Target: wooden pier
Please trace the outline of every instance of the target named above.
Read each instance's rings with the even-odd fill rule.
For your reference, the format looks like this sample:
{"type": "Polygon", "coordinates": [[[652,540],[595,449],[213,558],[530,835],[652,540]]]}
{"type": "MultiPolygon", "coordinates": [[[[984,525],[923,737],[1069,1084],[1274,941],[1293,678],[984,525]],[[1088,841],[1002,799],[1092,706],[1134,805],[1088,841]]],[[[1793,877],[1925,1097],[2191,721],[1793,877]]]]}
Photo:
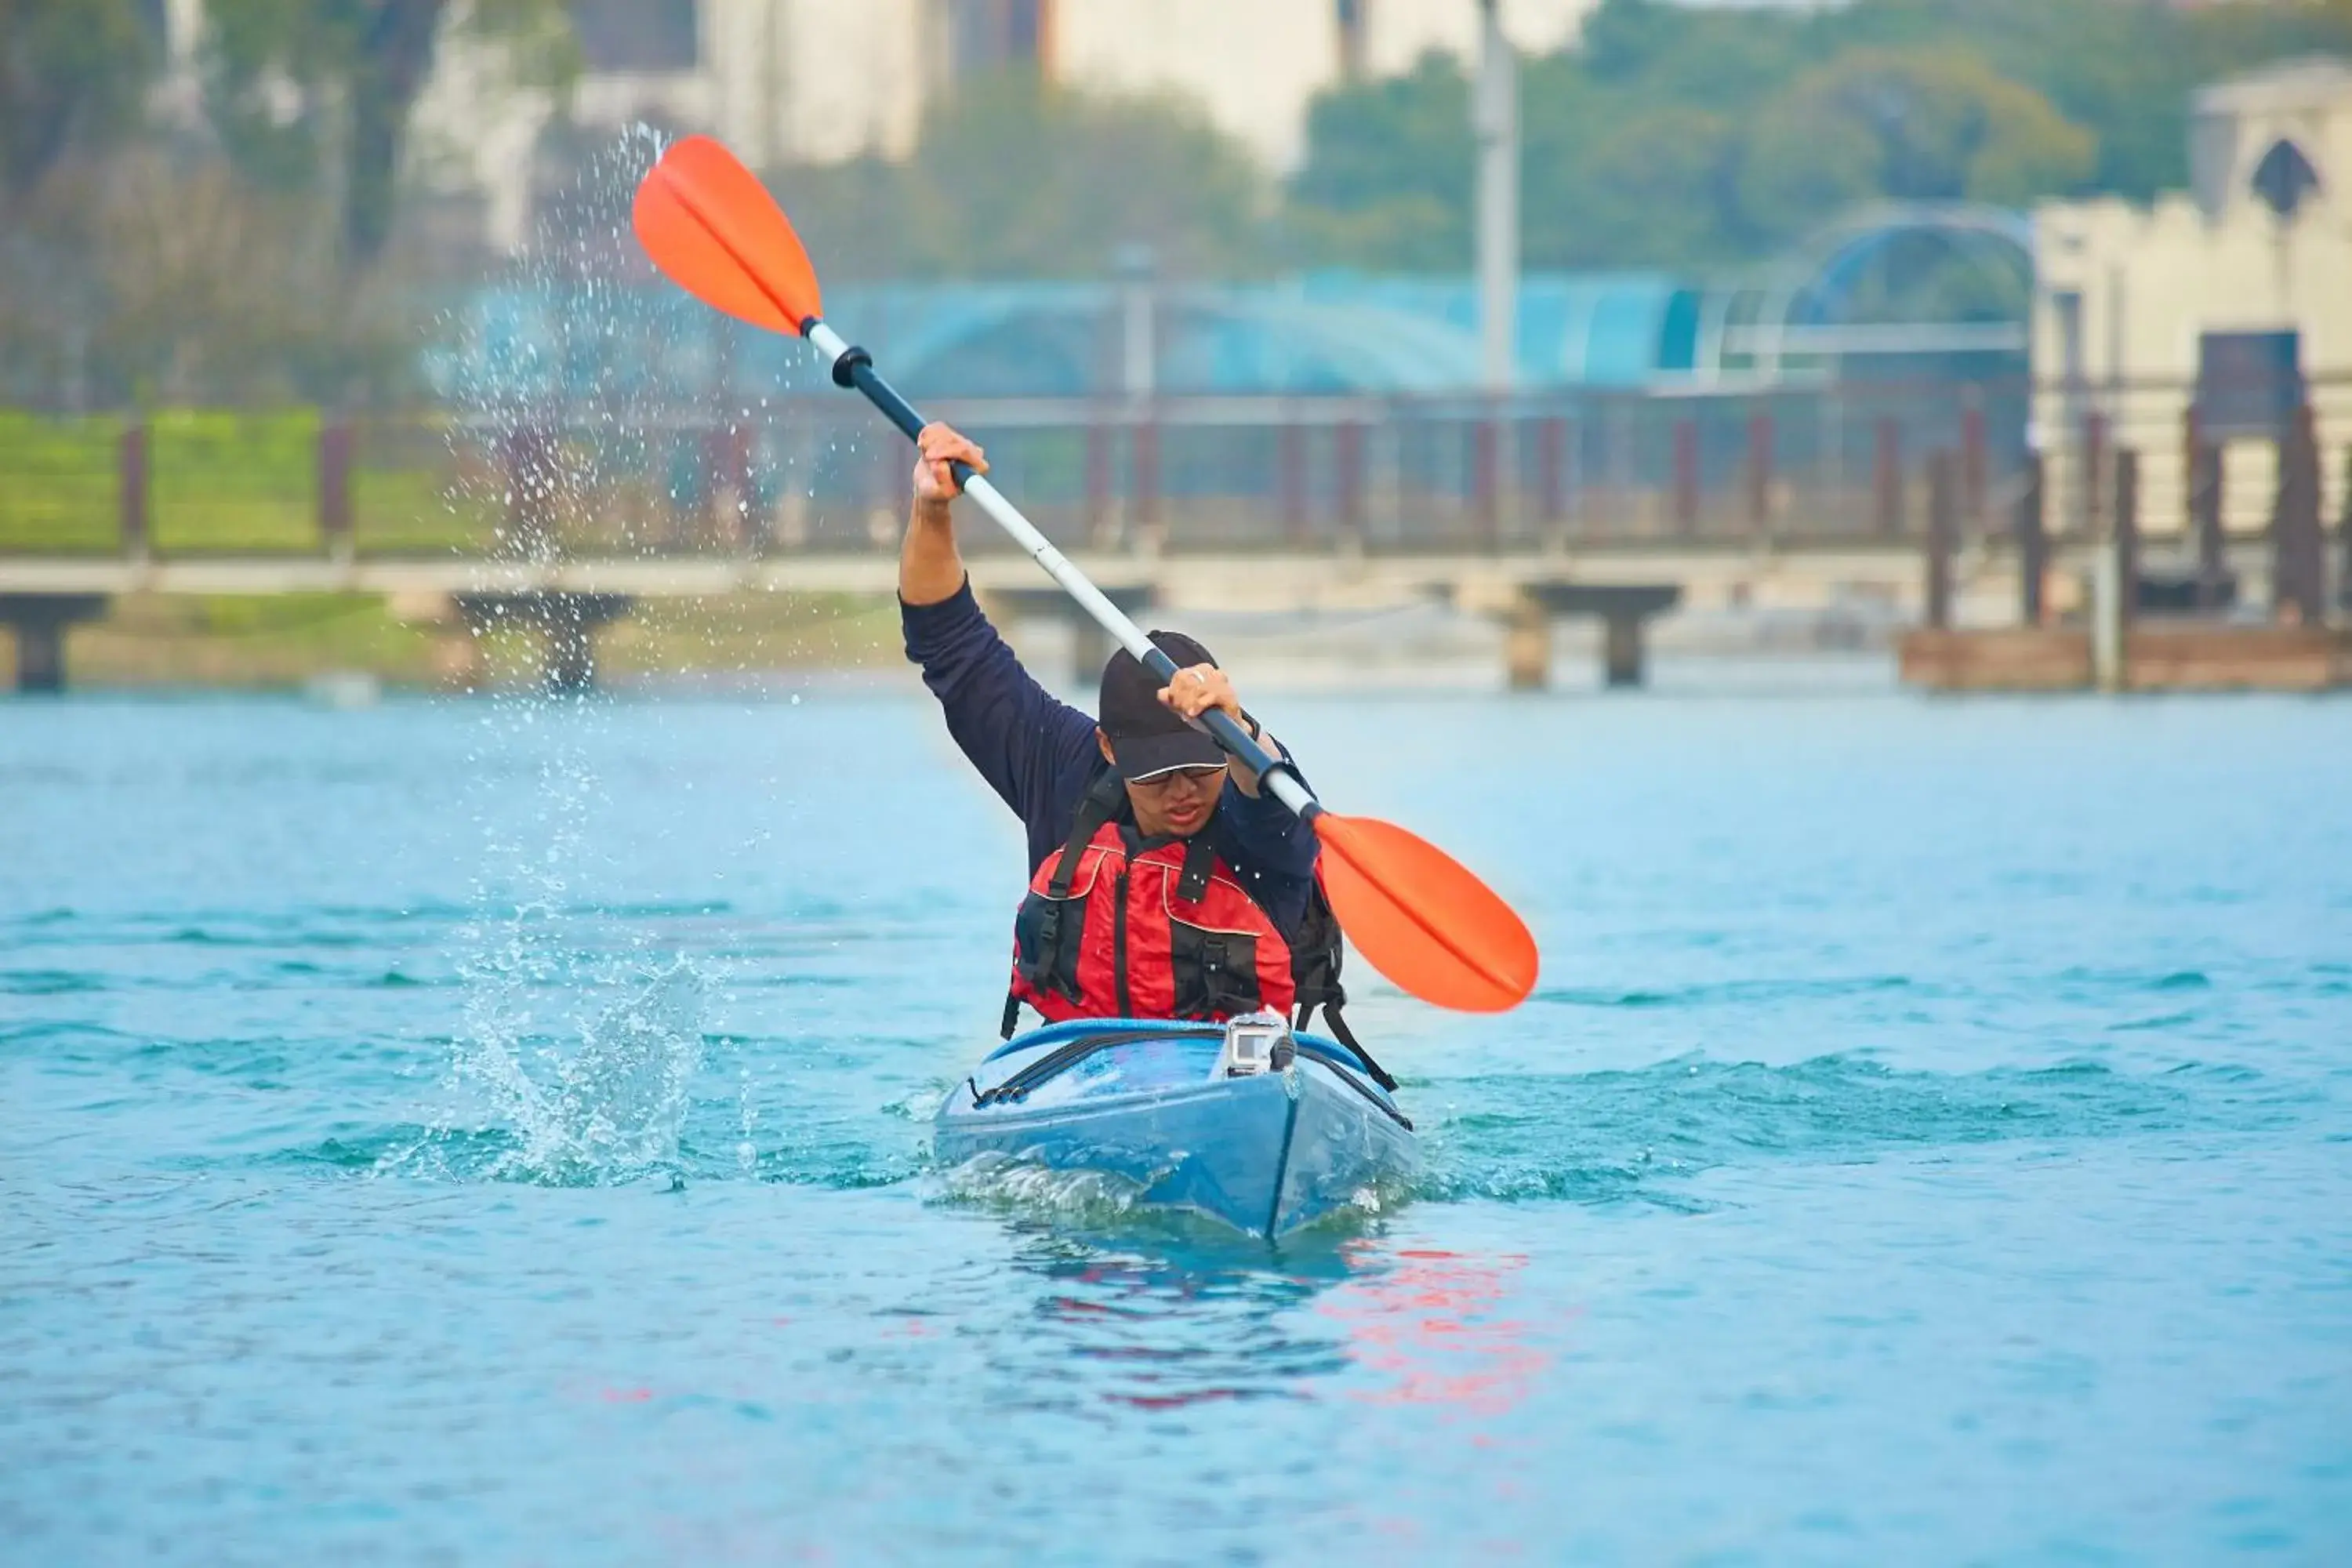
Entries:
{"type": "MultiPolygon", "coordinates": [[[[2330,628],[2156,623],[2135,626],[2125,636],[2118,688],[2135,691],[2317,691],[2352,686],[2352,631],[2330,628]]],[[[2087,627],[2021,626],[1960,630],[1922,629],[1905,636],[1899,649],[1901,677],[1909,685],[1937,691],[2079,691],[2098,685],[2092,635],[2087,627]]]]}
{"type": "MultiPolygon", "coordinates": [[[[1945,456],[1931,460],[1924,563],[1923,623],[1898,645],[1904,682],[1934,691],[2320,691],[2352,687],[2352,633],[2336,612],[2352,592],[2352,558],[2345,562],[2337,593],[2330,595],[2320,449],[2308,405],[2290,416],[2276,438],[2277,488],[2260,560],[2249,573],[2236,570],[2221,515],[2222,445],[2203,436],[2191,411],[2183,452],[2189,528],[2168,561],[2151,565],[2140,525],[2140,454],[2085,441],[2098,458],[2078,496],[2080,533],[2089,537],[2087,587],[2073,615],[2057,614],[2050,590],[2053,558],[2042,458],[2029,456],[2007,545],[2017,567],[2015,624],[1964,626],[1955,625],[1955,564],[1960,550],[1945,456]],[[2240,583],[2258,574],[2268,584],[2267,606],[2239,605],[2240,583]]],[[[2342,549],[2352,556],[2352,481],[2348,481],[2342,549]]]]}

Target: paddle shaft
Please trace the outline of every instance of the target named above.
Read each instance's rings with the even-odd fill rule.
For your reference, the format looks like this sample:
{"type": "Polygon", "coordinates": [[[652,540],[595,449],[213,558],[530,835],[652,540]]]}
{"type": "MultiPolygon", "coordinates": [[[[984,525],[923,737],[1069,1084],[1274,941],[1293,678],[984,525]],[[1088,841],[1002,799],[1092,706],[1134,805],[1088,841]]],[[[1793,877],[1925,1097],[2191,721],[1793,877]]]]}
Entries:
{"type": "MultiPolygon", "coordinates": [[[[988,479],[960,459],[950,464],[962,489],[1114,638],[1166,685],[1180,673],[1173,660],[1068,560],[988,479]]],[[[835,384],[856,388],[911,440],[918,438],[928,421],[873,367],[869,354],[849,344],[819,318],[803,322],[803,336],[832,360],[835,384]]],[[[1310,820],[1323,809],[1292,771],[1283,766],[1225,711],[1212,708],[1196,721],[1226,751],[1256,773],[1274,795],[1303,820],[1310,820]]]]}

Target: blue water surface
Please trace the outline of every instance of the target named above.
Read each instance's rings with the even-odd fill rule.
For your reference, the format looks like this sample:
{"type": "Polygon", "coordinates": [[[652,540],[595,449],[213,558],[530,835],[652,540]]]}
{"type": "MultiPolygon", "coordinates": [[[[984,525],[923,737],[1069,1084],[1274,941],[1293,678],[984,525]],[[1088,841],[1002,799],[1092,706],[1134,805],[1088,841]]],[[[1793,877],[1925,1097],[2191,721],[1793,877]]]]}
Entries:
{"type": "Polygon", "coordinates": [[[992,1040],[1022,856],[1015,823],[962,767],[920,696],[899,689],[780,700],[400,701],[352,713],[266,699],[0,703],[0,1556],[13,1562],[1003,1563],[2344,1563],[2352,1540],[2352,704],[2279,699],[1935,703],[1898,696],[1265,701],[1336,804],[1416,826],[1480,868],[1529,915],[1547,953],[1537,997],[1500,1019],[1436,1015],[1360,973],[1358,1017],[1426,1133],[1427,1168],[1408,1200],[1274,1248],[1144,1215],[1086,1184],[967,1179],[927,1165],[929,1111],[992,1040]]]}

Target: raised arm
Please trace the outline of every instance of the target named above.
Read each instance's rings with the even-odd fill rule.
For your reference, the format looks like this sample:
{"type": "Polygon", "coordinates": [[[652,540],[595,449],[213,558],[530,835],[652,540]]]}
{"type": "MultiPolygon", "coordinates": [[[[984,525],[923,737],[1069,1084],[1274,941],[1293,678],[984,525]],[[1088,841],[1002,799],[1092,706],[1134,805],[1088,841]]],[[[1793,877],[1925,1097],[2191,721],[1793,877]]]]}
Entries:
{"type": "Polygon", "coordinates": [[[907,650],[941,705],[951,737],[992,788],[1022,817],[1030,841],[1032,867],[1067,836],[1070,814],[1095,768],[1095,720],[1055,698],[1029,675],[982,613],[967,584],[965,569],[955,542],[949,502],[960,488],[946,465],[957,458],[985,472],[982,449],[945,426],[934,424],[922,431],[912,513],[899,563],[901,614],[907,650]]]}
{"type": "Polygon", "coordinates": [[[898,579],[899,596],[904,604],[914,607],[940,604],[955,595],[965,581],[966,572],[955,538],[950,503],[961,489],[948,465],[959,458],[983,474],[989,468],[982,448],[947,426],[936,422],[923,428],[918,441],[919,455],[913,475],[914,494],[909,522],[902,545],[898,579]]]}

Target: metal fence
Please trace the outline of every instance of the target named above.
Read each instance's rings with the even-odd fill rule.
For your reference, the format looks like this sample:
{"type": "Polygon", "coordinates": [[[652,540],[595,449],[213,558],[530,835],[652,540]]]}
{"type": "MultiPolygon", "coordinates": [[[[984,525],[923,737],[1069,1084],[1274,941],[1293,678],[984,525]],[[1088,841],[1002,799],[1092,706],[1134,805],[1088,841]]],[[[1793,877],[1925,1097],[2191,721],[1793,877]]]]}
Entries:
{"type": "MultiPolygon", "coordinates": [[[[2227,532],[2267,528],[2280,486],[2274,441],[2200,437],[2191,388],[2176,382],[2084,390],[2016,381],[1626,392],[1505,401],[1461,397],[958,401],[933,407],[985,444],[998,480],[1064,546],[1162,551],[1507,552],[1669,544],[1773,547],[1922,537],[1931,458],[1945,454],[1961,538],[2005,536],[2030,467],[2041,470],[2048,529],[2059,538],[2097,531],[2116,453],[2137,453],[2141,531],[2154,538],[2188,531],[2197,481],[2216,487],[2227,532]]],[[[335,417],[312,410],[58,419],[0,411],[0,551],[14,554],[449,553],[643,554],[849,552],[893,549],[906,505],[910,459],[904,442],[856,401],[830,393],[718,410],[512,409],[497,417],[335,417]]],[[[2311,380],[2306,408],[2331,523],[2344,515],[2352,455],[2352,376],[2311,380]]],[[[992,531],[973,529],[972,548],[997,548],[992,531]]]]}

